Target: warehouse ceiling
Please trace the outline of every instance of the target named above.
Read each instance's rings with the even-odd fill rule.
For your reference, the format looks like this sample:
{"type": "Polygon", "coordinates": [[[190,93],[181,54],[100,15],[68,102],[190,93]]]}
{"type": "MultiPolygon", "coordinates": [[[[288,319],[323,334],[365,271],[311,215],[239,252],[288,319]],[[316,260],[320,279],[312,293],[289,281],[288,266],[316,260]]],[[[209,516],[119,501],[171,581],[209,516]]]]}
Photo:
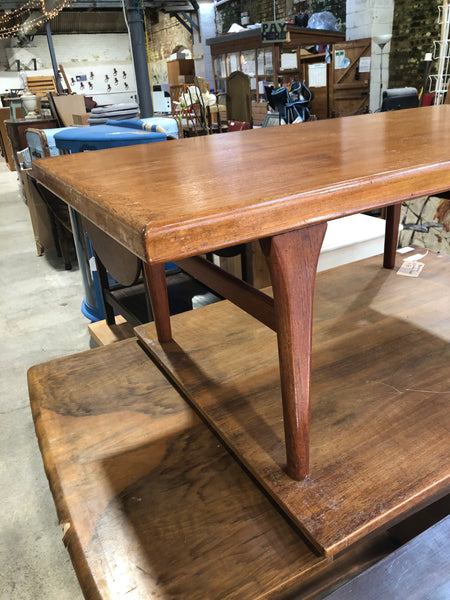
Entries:
{"type": "MultiPolygon", "coordinates": [[[[69,7],[65,8],[50,21],[51,30],[54,34],[126,33],[127,29],[123,13],[123,0],[72,0],[69,7]]],[[[144,0],[143,4],[149,17],[151,11],[162,11],[170,13],[191,13],[199,9],[196,0],[169,0],[165,1],[151,0],[144,0]]],[[[26,4],[26,0],[5,0],[0,3],[0,16],[10,10],[15,10],[26,4]]],[[[35,33],[39,34],[45,34],[45,26],[41,26],[35,33]]]]}
{"type": "MultiPolygon", "coordinates": [[[[189,10],[198,9],[197,2],[189,0],[145,0],[141,3],[146,7],[155,8],[163,8],[169,10],[189,10]]],[[[92,9],[114,9],[121,10],[123,4],[122,0],[71,0],[69,9],[89,8],[92,9]]],[[[26,0],[1,0],[1,9],[10,10],[19,8],[26,4],[26,0]]]]}
{"type": "MultiPolygon", "coordinates": [[[[91,8],[72,10],[62,10],[56,17],[50,21],[51,30],[53,34],[73,34],[106,33],[125,33],[127,29],[122,9],[110,9],[110,10],[91,8]]],[[[44,33],[45,30],[43,26],[37,33],[44,33]]]]}

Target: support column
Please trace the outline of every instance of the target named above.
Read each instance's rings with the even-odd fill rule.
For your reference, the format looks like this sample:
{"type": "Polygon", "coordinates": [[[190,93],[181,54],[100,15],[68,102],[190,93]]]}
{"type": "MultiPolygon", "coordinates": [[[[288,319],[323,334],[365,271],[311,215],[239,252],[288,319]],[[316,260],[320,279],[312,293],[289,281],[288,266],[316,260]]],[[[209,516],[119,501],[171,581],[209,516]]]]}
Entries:
{"type": "MultiPolygon", "coordinates": [[[[376,38],[381,35],[392,34],[394,7],[394,0],[347,0],[346,5],[347,22],[346,33],[346,40],[353,40],[365,38],[376,38]]],[[[389,56],[391,44],[387,43],[383,50],[383,61],[381,73],[381,51],[380,46],[372,41],[371,57],[370,110],[375,111],[379,109],[380,84],[383,83],[383,90],[387,89],[389,84],[389,56]]]]}
{"type": "Polygon", "coordinates": [[[56,59],[51,30],[49,21],[46,21],[45,26],[47,39],[52,66],[54,74],[56,87],[59,95],[63,93],[62,85],[60,80],[59,73],[58,65],[56,59]]]}
{"type": "Polygon", "coordinates": [[[123,0],[127,24],[132,50],[132,55],[135,73],[138,97],[138,101],[140,109],[141,117],[146,118],[153,116],[153,110],[152,99],[148,68],[148,61],[146,47],[143,9],[140,0],[123,0]]]}

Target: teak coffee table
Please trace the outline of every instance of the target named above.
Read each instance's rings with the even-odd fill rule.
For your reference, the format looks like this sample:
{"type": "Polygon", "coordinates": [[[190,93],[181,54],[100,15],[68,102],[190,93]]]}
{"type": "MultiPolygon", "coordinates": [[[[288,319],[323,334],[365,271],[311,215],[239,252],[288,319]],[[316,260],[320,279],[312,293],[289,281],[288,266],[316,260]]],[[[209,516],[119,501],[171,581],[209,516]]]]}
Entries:
{"type": "Polygon", "coordinates": [[[155,318],[154,325],[136,329],[142,343],[223,439],[321,553],[332,556],[369,533],[448,492],[448,374],[448,260],[427,256],[428,275],[405,285],[393,271],[378,268],[381,260],[342,269],[342,282],[335,273],[328,284],[338,291],[334,296],[322,287],[318,295],[332,298],[320,318],[334,313],[323,350],[326,360],[314,385],[318,399],[312,413],[313,454],[309,465],[310,427],[312,309],[317,260],[328,220],[380,207],[387,207],[384,266],[393,269],[401,201],[450,190],[450,106],[438,106],[293,125],[57,157],[34,161],[33,172],[40,182],[143,261],[155,318]],[[198,256],[212,250],[258,239],[270,264],[273,298],[233,278],[198,256]],[[264,324],[225,303],[169,319],[164,263],[171,260],[264,324]],[[371,296],[378,297],[378,286],[391,300],[382,329],[373,323],[371,296]],[[418,302],[416,330],[406,332],[401,324],[413,318],[414,300],[418,302]],[[434,356],[435,329],[430,338],[429,327],[437,317],[441,332],[437,334],[439,352],[434,356]],[[352,349],[366,346],[365,355],[352,349]]]}
{"type": "MultiPolygon", "coordinates": [[[[33,173],[41,183],[144,261],[155,319],[155,336],[162,348],[172,348],[179,333],[172,337],[164,270],[165,261],[173,261],[275,331],[277,337],[286,458],[286,465],[279,461],[278,481],[291,480],[281,504],[286,510],[286,499],[291,497],[298,481],[307,487],[315,478],[309,463],[312,305],[317,261],[328,220],[381,207],[387,207],[384,266],[393,269],[401,201],[450,190],[450,105],[360,116],[228,134],[64,156],[34,161],[33,173]],[[273,289],[273,298],[225,274],[198,255],[220,248],[259,239],[269,264],[273,289]]],[[[349,542],[333,538],[318,542],[315,533],[310,536],[322,551],[333,553],[349,542]]],[[[216,410],[205,415],[221,436],[224,433],[216,410]]],[[[428,482],[429,494],[443,490],[446,478],[440,474],[437,489],[428,482]]],[[[162,361],[174,380],[178,379],[170,360],[162,361]]],[[[152,339],[141,333],[144,343],[157,355],[152,339]]],[[[278,485],[267,485],[276,499],[280,502],[278,485]]],[[[267,477],[250,465],[262,482],[267,477]]],[[[244,367],[248,358],[244,352],[239,359],[244,367]]],[[[193,373],[196,364],[186,357],[193,373]]],[[[187,395],[196,402],[191,389],[187,395]]],[[[257,456],[249,460],[258,463],[257,456]]]]}

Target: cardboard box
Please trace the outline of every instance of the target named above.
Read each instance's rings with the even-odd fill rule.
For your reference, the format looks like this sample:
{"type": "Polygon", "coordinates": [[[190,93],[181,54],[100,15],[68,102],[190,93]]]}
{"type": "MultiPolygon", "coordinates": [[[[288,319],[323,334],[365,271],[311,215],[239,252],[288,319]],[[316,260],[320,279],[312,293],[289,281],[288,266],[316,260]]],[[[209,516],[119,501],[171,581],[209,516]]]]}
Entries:
{"type": "Polygon", "coordinates": [[[194,84],[195,76],[196,75],[179,75],[178,78],[178,84],[185,84],[192,85],[194,84]]]}
{"type": "Polygon", "coordinates": [[[89,116],[89,112],[84,114],[73,114],[72,117],[72,121],[74,126],[85,126],[89,125],[88,120],[89,116]]]}
{"type": "Polygon", "coordinates": [[[68,95],[53,95],[52,98],[54,105],[60,119],[65,127],[73,126],[73,114],[80,115],[86,114],[84,96],[80,94],[72,94],[68,95]]]}
{"type": "Polygon", "coordinates": [[[169,84],[175,85],[179,84],[178,78],[180,75],[187,76],[195,76],[195,64],[193,59],[176,59],[178,60],[169,61],[167,62],[168,78],[169,84]]]}
{"type": "Polygon", "coordinates": [[[268,111],[268,106],[267,102],[252,102],[252,116],[254,125],[262,125],[263,122],[268,111]]]}

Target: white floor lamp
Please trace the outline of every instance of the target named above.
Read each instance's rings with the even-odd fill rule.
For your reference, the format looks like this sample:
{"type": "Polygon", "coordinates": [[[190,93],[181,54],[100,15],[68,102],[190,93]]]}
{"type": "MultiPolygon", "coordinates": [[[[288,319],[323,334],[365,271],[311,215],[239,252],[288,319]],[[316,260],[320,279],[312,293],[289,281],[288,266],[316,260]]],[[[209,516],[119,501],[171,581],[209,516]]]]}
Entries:
{"type": "Polygon", "coordinates": [[[380,88],[379,105],[379,109],[381,109],[382,101],[383,77],[383,52],[385,47],[391,40],[393,34],[383,34],[376,36],[374,36],[373,40],[380,48],[381,53],[380,60],[380,88]]]}

